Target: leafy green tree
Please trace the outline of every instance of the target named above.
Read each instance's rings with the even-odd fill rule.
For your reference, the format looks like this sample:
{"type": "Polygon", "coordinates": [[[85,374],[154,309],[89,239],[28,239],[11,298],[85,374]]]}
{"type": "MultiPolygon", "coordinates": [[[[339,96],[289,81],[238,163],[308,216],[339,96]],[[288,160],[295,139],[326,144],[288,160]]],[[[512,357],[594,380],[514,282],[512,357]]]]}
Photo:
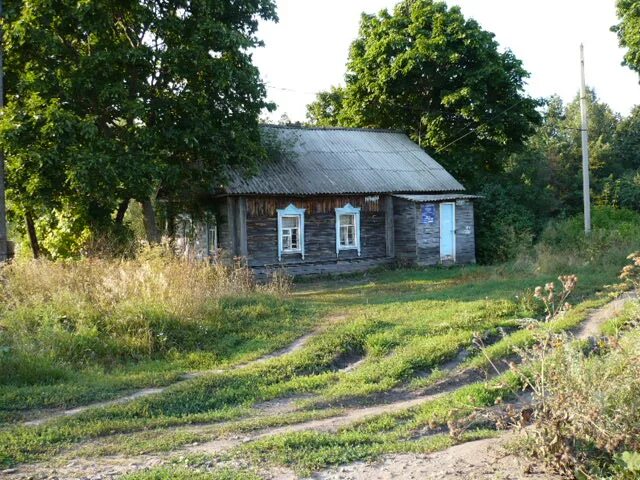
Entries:
{"type": "Polygon", "coordinates": [[[624,63],[632,69],[640,73],[640,3],[636,0],[617,0],[617,12],[620,22],[611,29],[618,34],[620,45],[628,49],[624,58],[624,63]]]}
{"type": "Polygon", "coordinates": [[[612,163],[611,173],[615,175],[620,175],[629,170],[635,170],[640,169],[640,106],[636,106],[627,117],[623,118],[619,123],[616,129],[613,141],[612,152],[612,158],[615,160],[612,163]]]}
{"type": "Polygon", "coordinates": [[[152,200],[158,194],[181,209],[195,208],[199,194],[225,179],[224,171],[230,164],[251,169],[263,154],[257,116],[265,106],[266,92],[251,58],[250,49],[261,44],[256,36],[258,18],[276,19],[274,3],[270,0],[244,0],[233,2],[221,0],[140,0],[81,2],[36,0],[9,4],[4,24],[6,40],[7,106],[0,123],[0,139],[7,152],[8,195],[20,216],[35,219],[36,230],[47,236],[55,236],[56,229],[71,230],[79,237],[118,230],[131,198],[142,202],[150,240],[157,240],[158,234],[152,200]]]}
{"type": "Polygon", "coordinates": [[[523,94],[524,82],[528,75],[521,63],[510,51],[500,52],[494,35],[484,30],[473,20],[465,19],[458,7],[448,8],[445,3],[429,0],[404,0],[397,5],[391,14],[385,9],[377,15],[363,14],[358,37],[351,46],[344,88],[318,94],[317,100],[308,107],[308,117],[315,124],[399,129],[408,133],[428,151],[438,154],[438,158],[455,175],[472,188],[482,184],[483,175],[500,171],[507,155],[520,147],[539,118],[536,108],[539,103],[523,94]]]}
{"type": "Polygon", "coordinates": [[[307,105],[307,120],[313,125],[324,127],[339,126],[343,123],[348,123],[348,121],[343,122],[339,118],[343,111],[343,102],[345,93],[345,89],[341,87],[332,86],[329,91],[323,92],[319,92],[316,96],[315,101],[307,105]]]}

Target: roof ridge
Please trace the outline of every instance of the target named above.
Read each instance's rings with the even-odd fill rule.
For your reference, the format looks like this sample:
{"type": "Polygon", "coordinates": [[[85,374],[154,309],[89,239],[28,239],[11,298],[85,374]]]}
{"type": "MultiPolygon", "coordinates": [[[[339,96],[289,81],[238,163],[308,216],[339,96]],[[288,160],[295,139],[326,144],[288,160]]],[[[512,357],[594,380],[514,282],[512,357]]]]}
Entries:
{"type": "Polygon", "coordinates": [[[302,125],[283,125],[277,124],[263,123],[259,125],[262,127],[283,129],[296,130],[305,130],[348,131],[353,131],[373,133],[390,133],[407,135],[402,130],[396,129],[369,128],[363,127],[342,127],[324,126],[302,125]]]}

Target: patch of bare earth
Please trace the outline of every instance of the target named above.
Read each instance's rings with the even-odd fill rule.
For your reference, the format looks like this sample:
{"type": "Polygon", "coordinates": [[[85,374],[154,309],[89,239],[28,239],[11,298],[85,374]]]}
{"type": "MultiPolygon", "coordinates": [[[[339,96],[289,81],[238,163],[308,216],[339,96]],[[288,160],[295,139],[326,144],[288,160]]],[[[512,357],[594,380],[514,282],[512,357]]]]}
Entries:
{"type": "Polygon", "coordinates": [[[613,318],[620,315],[628,302],[639,299],[637,294],[634,290],[633,292],[626,292],[616,299],[608,303],[602,307],[591,312],[586,319],[574,332],[575,338],[582,340],[592,337],[596,337],[600,335],[600,331],[604,323],[613,318]]]}
{"type": "Polygon", "coordinates": [[[539,469],[528,460],[509,454],[505,449],[505,445],[512,438],[512,434],[507,434],[497,438],[487,439],[465,443],[431,454],[410,454],[388,455],[374,462],[359,462],[347,466],[337,467],[316,473],[312,478],[318,480],[389,480],[393,479],[438,480],[553,480],[561,478],[539,469]]]}

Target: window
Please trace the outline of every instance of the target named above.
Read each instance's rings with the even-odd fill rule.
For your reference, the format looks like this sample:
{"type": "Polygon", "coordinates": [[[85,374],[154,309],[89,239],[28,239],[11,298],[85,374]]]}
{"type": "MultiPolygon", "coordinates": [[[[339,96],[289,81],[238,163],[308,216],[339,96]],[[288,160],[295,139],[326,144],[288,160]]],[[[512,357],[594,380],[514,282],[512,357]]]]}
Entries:
{"type": "Polygon", "coordinates": [[[207,253],[207,256],[210,257],[217,258],[218,254],[218,246],[217,227],[216,223],[208,221],[205,226],[206,226],[207,253]]]}
{"type": "Polygon", "coordinates": [[[304,215],[305,209],[298,209],[292,204],[285,209],[278,209],[278,257],[281,261],[283,254],[300,254],[304,260],[304,215]]]}
{"type": "Polygon", "coordinates": [[[356,244],[355,221],[355,215],[351,214],[346,214],[342,215],[339,215],[340,233],[340,248],[353,248],[357,247],[356,244]]]}
{"type": "Polygon", "coordinates": [[[336,254],[339,255],[340,250],[357,250],[358,255],[361,255],[360,244],[360,208],[354,208],[351,204],[347,204],[344,208],[336,208],[336,254]]]}
{"type": "Polygon", "coordinates": [[[281,232],[282,240],[282,251],[285,253],[296,252],[300,251],[299,239],[300,223],[300,216],[282,216],[282,228],[281,232]]]}

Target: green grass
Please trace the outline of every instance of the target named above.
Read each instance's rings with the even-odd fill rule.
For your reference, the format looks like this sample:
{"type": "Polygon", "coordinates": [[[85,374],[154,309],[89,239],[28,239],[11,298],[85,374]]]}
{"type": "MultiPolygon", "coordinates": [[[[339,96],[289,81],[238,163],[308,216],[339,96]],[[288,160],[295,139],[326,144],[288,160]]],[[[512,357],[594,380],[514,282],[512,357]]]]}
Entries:
{"type": "Polygon", "coordinates": [[[228,367],[253,360],[266,354],[287,346],[297,338],[311,329],[318,317],[316,312],[287,300],[278,300],[263,295],[243,300],[225,300],[225,318],[213,318],[211,324],[203,324],[201,330],[191,334],[200,337],[200,345],[181,349],[169,349],[163,357],[155,360],[133,361],[123,362],[107,368],[100,362],[77,366],[71,362],[59,361],[38,357],[28,362],[21,354],[13,355],[9,346],[4,353],[0,350],[0,390],[0,421],[20,418],[23,411],[42,408],[67,408],[107,400],[141,388],[161,386],[175,382],[181,374],[189,371],[228,367]],[[38,372],[38,376],[20,371],[38,372]]]}
{"type": "MultiPolygon", "coordinates": [[[[229,336],[220,338],[221,346],[211,337],[207,348],[217,351],[216,361],[202,360],[206,350],[168,352],[154,364],[144,362],[125,366],[122,381],[130,381],[134,374],[144,372],[145,365],[152,365],[159,376],[151,372],[136,385],[170,381],[172,375],[188,366],[209,366],[242,361],[281,347],[327,315],[345,314],[346,318],[328,326],[301,350],[289,355],[244,369],[190,380],[171,387],[163,393],[121,405],[87,411],[72,418],[61,418],[47,424],[33,427],[6,425],[0,432],[0,464],[7,465],[50,457],[75,444],[93,439],[190,424],[238,420],[255,403],[302,393],[314,393],[323,402],[340,402],[357,399],[366,401],[370,396],[409,384],[416,376],[428,373],[471,344],[473,332],[494,333],[501,327],[515,327],[517,318],[535,314],[524,292],[553,279],[556,275],[533,275],[524,270],[490,267],[383,271],[358,278],[339,279],[327,284],[305,283],[287,299],[259,296],[244,300],[233,299],[224,304],[228,316],[237,320],[229,336]],[[347,362],[365,358],[361,367],[348,374],[339,371],[347,362]]],[[[13,394],[11,389],[0,390],[0,401],[5,413],[24,408],[54,404],[77,404],[113,395],[118,387],[110,385],[90,389],[90,383],[100,374],[85,374],[96,370],[78,370],[76,377],[20,387],[13,394]],[[51,392],[49,399],[41,392],[51,392]]],[[[569,273],[578,273],[580,280],[574,301],[590,297],[605,284],[614,281],[617,266],[605,270],[580,269],[569,273]]],[[[528,333],[516,330],[492,351],[495,358],[510,354],[513,346],[528,342],[528,333]]],[[[144,451],[163,450],[190,441],[185,438],[148,439],[144,451]]],[[[558,327],[568,328],[580,321],[578,307],[575,314],[558,327]]],[[[444,404],[440,413],[450,410],[450,405],[444,404]]],[[[368,452],[377,449],[373,443],[368,452]]]]}
{"type": "Polygon", "coordinates": [[[160,428],[131,433],[112,435],[103,441],[99,440],[74,450],[72,454],[73,458],[81,458],[118,455],[138,455],[162,452],[169,452],[185,445],[210,441],[228,434],[238,434],[285,426],[313,420],[334,417],[342,413],[342,409],[324,409],[322,410],[309,410],[236,420],[220,424],[214,424],[207,427],[199,426],[196,431],[192,427],[178,428],[174,429],[160,428]]]}
{"type": "Polygon", "coordinates": [[[334,433],[308,431],[268,437],[238,448],[230,454],[241,458],[248,456],[257,464],[265,462],[291,467],[303,476],[326,467],[362,460],[370,460],[384,454],[406,452],[427,453],[449,447],[457,443],[493,436],[496,432],[480,429],[466,431],[457,441],[447,434],[437,433],[451,420],[464,418],[479,408],[491,406],[499,399],[506,398],[518,388],[519,383],[514,375],[508,374],[492,382],[473,384],[435,400],[426,402],[420,406],[370,418],[345,427],[334,433]]]}
{"type": "Polygon", "coordinates": [[[640,303],[637,301],[627,303],[620,313],[606,322],[601,329],[602,334],[611,336],[618,335],[625,330],[633,326],[637,327],[640,320],[640,303]]]}

